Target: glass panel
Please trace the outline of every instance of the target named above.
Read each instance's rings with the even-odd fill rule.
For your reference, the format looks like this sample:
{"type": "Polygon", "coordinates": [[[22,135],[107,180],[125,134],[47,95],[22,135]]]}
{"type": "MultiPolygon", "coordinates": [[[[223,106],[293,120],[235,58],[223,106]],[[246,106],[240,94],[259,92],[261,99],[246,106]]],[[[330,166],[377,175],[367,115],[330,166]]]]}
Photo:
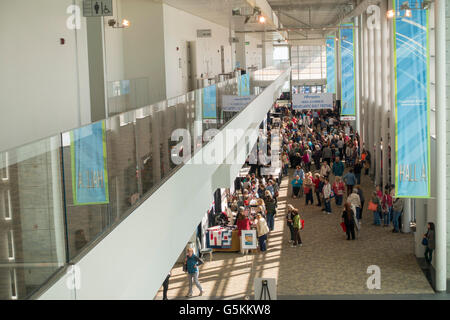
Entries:
{"type": "Polygon", "coordinates": [[[24,299],[34,292],[38,288],[64,264],[65,260],[64,220],[61,179],[60,175],[61,169],[60,147],[61,137],[57,135],[13,150],[0,153],[0,265],[0,299],[24,299]]]}

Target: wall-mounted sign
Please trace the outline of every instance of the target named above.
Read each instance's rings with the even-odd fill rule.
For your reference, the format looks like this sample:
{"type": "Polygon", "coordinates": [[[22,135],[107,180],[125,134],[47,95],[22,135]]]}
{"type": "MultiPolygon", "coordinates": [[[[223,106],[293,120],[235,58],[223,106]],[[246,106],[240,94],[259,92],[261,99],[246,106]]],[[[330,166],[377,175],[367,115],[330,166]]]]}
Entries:
{"type": "Polygon", "coordinates": [[[333,109],[333,93],[321,93],[311,94],[307,94],[294,94],[292,101],[293,105],[293,109],[333,109]]]}
{"type": "Polygon", "coordinates": [[[340,121],[355,121],[356,119],[356,117],[354,116],[341,116],[340,119],[340,121]]]}
{"type": "Polygon", "coordinates": [[[248,40],[246,43],[245,41],[245,45],[250,45],[250,42],[248,40]]]}
{"type": "Polygon", "coordinates": [[[211,29],[200,29],[202,30],[197,30],[197,38],[208,38],[212,37],[212,33],[211,29]]]}
{"type": "Polygon", "coordinates": [[[83,3],[83,16],[86,17],[111,16],[113,16],[113,7],[112,0],[84,0],[83,3]]]}

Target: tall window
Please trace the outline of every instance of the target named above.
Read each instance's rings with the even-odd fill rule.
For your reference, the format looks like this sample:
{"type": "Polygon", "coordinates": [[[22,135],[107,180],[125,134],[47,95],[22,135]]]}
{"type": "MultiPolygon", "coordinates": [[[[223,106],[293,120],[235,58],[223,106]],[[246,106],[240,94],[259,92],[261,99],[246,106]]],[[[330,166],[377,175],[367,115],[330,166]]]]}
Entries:
{"type": "Polygon", "coordinates": [[[322,79],[326,78],[326,46],[292,46],[291,50],[292,72],[293,80],[299,80],[322,79]]]}

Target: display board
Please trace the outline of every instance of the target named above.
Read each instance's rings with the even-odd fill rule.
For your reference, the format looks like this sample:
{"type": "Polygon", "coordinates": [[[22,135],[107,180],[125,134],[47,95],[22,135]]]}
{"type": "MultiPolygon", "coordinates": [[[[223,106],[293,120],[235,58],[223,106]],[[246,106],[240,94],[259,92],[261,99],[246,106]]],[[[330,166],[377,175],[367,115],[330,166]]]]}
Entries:
{"type": "Polygon", "coordinates": [[[343,24],[340,26],[348,28],[340,28],[340,35],[339,44],[341,56],[341,116],[352,116],[356,115],[355,106],[356,91],[355,64],[354,32],[353,29],[347,27],[353,27],[353,24],[343,24]]]}
{"type": "Polygon", "coordinates": [[[249,74],[244,74],[239,77],[238,88],[238,95],[241,96],[249,96],[250,94],[250,78],[249,74]]]}
{"type": "Polygon", "coordinates": [[[394,59],[395,81],[395,151],[396,155],[395,170],[395,191],[396,197],[415,198],[430,198],[430,139],[429,116],[430,103],[429,98],[429,86],[430,82],[429,67],[428,10],[417,9],[411,11],[411,17],[405,17],[405,10],[401,10],[400,3],[395,3],[395,12],[400,14],[394,18],[394,59]]]}
{"type": "Polygon", "coordinates": [[[241,248],[244,249],[257,249],[257,237],[256,230],[241,230],[241,248]]]}
{"type": "Polygon", "coordinates": [[[107,164],[105,120],[74,130],[70,133],[71,139],[71,157],[72,183],[73,201],[74,205],[81,205],[104,204],[109,203],[107,164]]]}
{"type": "Polygon", "coordinates": [[[248,96],[239,96],[227,95],[223,95],[222,98],[222,109],[223,111],[234,112],[238,112],[240,111],[250,103],[256,96],[252,95],[248,96]]]}
{"type": "Polygon", "coordinates": [[[292,102],[294,110],[317,109],[333,109],[333,93],[317,93],[315,94],[294,94],[292,102]]]}

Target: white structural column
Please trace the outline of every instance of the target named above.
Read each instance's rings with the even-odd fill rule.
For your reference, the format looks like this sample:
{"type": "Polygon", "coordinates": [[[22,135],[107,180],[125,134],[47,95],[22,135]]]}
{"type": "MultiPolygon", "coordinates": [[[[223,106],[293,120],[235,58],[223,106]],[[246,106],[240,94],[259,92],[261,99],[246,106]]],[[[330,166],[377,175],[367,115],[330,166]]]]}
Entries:
{"type": "Polygon", "coordinates": [[[381,129],[382,139],[383,143],[382,162],[383,167],[382,174],[382,182],[385,186],[389,181],[389,168],[388,147],[389,143],[388,138],[388,120],[390,104],[389,95],[389,71],[390,65],[388,60],[389,58],[389,39],[387,22],[386,18],[387,6],[387,0],[382,0],[380,4],[381,42],[381,68],[382,90],[381,129]]]}
{"type": "Polygon", "coordinates": [[[436,61],[436,127],[437,149],[437,201],[436,224],[435,238],[436,246],[435,256],[436,284],[436,291],[446,291],[446,230],[446,215],[447,211],[446,204],[447,199],[446,176],[446,103],[446,75],[445,71],[446,61],[446,23],[445,19],[446,11],[446,0],[435,0],[435,7],[436,61]]]}
{"type": "Polygon", "coordinates": [[[374,111],[375,107],[375,62],[374,58],[375,54],[374,45],[374,31],[372,27],[367,26],[368,30],[368,66],[369,70],[368,79],[369,86],[368,103],[368,120],[369,144],[366,148],[370,151],[371,157],[371,162],[370,173],[373,177],[375,159],[374,148],[375,139],[374,138],[375,128],[374,130],[375,125],[374,121],[375,113],[374,111]]]}
{"type": "MultiPolygon", "coordinates": [[[[391,91],[390,100],[390,133],[391,155],[391,161],[392,165],[391,170],[391,183],[395,185],[395,165],[396,161],[395,142],[395,93],[395,73],[393,72],[395,60],[394,59],[394,38],[395,36],[393,32],[393,20],[389,18],[388,23],[388,27],[390,36],[389,41],[390,57],[389,61],[390,67],[390,93],[391,91]]],[[[393,0],[388,0],[388,10],[393,10],[393,0]]]]}
{"type": "Polygon", "coordinates": [[[363,70],[364,76],[363,74],[364,88],[363,100],[364,106],[364,140],[365,148],[368,148],[369,136],[369,104],[369,68],[368,61],[369,57],[368,52],[368,37],[367,20],[365,14],[361,15],[362,19],[363,37],[363,70]]]}
{"type": "MultiPolygon", "coordinates": [[[[375,171],[375,184],[378,185],[381,183],[381,154],[380,141],[381,123],[382,119],[381,115],[382,101],[382,78],[381,71],[382,67],[381,50],[381,32],[380,23],[376,23],[374,30],[375,37],[374,41],[375,51],[375,75],[374,73],[375,80],[375,100],[374,111],[375,115],[374,120],[374,139],[375,148],[374,157],[375,163],[374,167],[375,171]]],[[[378,8],[378,13],[375,9],[374,15],[379,15],[379,6],[378,8]]]]}
{"type": "Polygon", "coordinates": [[[359,17],[355,17],[354,39],[355,57],[354,61],[356,62],[355,69],[356,86],[355,107],[355,116],[356,114],[355,128],[360,135],[361,103],[361,81],[360,58],[361,54],[360,41],[360,21],[359,17]]]}

